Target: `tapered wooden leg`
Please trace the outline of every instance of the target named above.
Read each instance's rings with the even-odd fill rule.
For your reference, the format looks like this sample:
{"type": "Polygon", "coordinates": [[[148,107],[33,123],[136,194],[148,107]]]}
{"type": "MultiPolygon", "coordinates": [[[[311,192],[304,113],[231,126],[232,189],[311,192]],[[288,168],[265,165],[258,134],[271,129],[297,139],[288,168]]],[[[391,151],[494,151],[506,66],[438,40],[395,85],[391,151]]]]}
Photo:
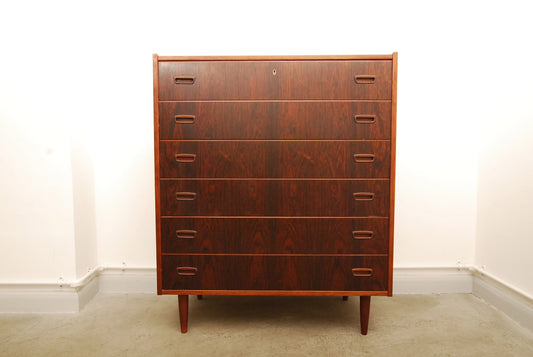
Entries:
{"type": "Polygon", "coordinates": [[[189,296],[187,295],[178,295],[179,313],[180,324],[182,333],[186,333],[188,328],[188,300],[189,296]]]}
{"type": "Polygon", "coordinates": [[[348,300],[348,296],[344,296],[342,297],[343,301],[347,301],[348,300]]]}
{"type": "Polygon", "coordinates": [[[369,317],[370,307],[370,296],[361,296],[360,299],[360,315],[361,333],[362,335],[366,335],[368,330],[369,317]]]}
{"type": "Polygon", "coordinates": [[[197,295],[197,299],[200,300],[204,299],[203,298],[203,295],[197,295]]]}

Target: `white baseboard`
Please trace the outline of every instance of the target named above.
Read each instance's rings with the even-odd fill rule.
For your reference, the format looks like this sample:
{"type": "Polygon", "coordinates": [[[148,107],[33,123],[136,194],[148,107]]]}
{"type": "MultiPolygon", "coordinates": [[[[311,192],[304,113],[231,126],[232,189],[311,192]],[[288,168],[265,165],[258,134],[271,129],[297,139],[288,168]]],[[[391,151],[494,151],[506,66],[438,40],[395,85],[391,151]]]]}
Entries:
{"type": "MultiPolygon", "coordinates": [[[[144,293],[155,294],[157,290],[156,268],[132,268],[100,267],[91,271],[85,276],[77,281],[61,284],[0,284],[0,313],[72,313],[80,311],[97,293],[144,293]]],[[[468,268],[445,267],[437,268],[394,268],[393,294],[429,294],[452,293],[472,293],[488,302],[527,328],[533,330],[533,298],[474,267],[468,268]]]]}
{"type": "Polygon", "coordinates": [[[415,268],[394,268],[393,279],[393,294],[429,294],[452,293],[472,293],[472,274],[468,268],[445,267],[419,267],[415,268]]]}
{"type": "Polygon", "coordinates": [[[107,268],[103,268],[99,276],[100,292],[105,293],[157,293],[157,277],[155,268],[117,268],[109,267],[107,268]]]}
{"type": "Polygon", "coordinates": [[[79,311],[79,301],[76,289],[69,287],[62,287],[52,284],[3,284],[0,288],[0,313],[73,313],[79,311]]]}
{"type": "MultiPolygon", "coordinates": [[[[79,280],[60,285],[56,284],[0,284],[0,313],[43,313],[76,312],[80,310],[98,293],[148,293],[155,294],[157,290],[156,268],[103,267],[99,267],[92,270],[79,280]]],[[[469,270],[453,268],[396,268],[394,272],[394,294],[467,293],[472,293],[472,276],[469,270]]]]}
{"type": "Polygon", "coordinates": [[[82,278],[72,282],[54,283],[14,283],[0,284],[0,313],[73,313],[78,312],[90,302],[99,292],[106,293],[156,293],[156,268],[106,268],[100,267],[90,271],[82,278]]]}
{"type": "Polygon", "coordinates": [[[533,298],[513,287],[512,287],[487,273],[474,267],[472,268],[473,282],[473,294],[478,297],[484,300],[498,309],[520,324],[532,331],[533,331],[533,298]]]}
{"type": "Polygon", "coordinates": [[[100,289],[100,285],[99,276],[98,270],[94,270],[96,271],[90,275],[92,276],[84,282],[81,286],[75,288],[78,294],[78,306],[79,310],[78,311],[84,308],[98,293],[100,289]]]}
{"type": "Polygon", "coordinates": [[[82,279],[68,283],[14,283],[0,284],[0,313],[73,313],[78,312],[88,303],[92,300],[99,290],[98,270],[92,270],[85,275],[82,279]]]}

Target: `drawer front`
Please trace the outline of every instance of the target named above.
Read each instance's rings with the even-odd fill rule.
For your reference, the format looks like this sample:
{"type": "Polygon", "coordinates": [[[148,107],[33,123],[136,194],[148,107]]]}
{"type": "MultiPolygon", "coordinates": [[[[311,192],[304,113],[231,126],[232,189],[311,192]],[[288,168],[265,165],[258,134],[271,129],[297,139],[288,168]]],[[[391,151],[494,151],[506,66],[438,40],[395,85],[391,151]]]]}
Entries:
{"type": "Polygon", "coordinates": [[[184,179],[180,180],[161,180],[161,216],[306,216],[363,217],[373,216],[384,217],[388,216],[389,208],[389,180],[249,180],[204,180],[184,179]]]}
{"type": "Polygon", "coordinates": [[[391,84],[392,72],[392,61],[383,60],[379,61],[227,61],[205,62],[159,62],[159,100],[164,101],[195,100],[241,100],[264,99],[295,99],[300,100],[315,99],[381,99],[390,100],[392,96],[391,84]]]}
{"type": "Polygon", "coordinates": [[[226,140],[251,139],[273,139],[277,140],[300,139],[390,139],[391,103],[387,102],[160,102],[159,106],[160,124],[160,139],[192,139],[203,140],[222,139],[226,140]]]}
{"type": "Polygon", "coordinates": [[[388,278],[387,266],[388,258],[384,256],[313,256],[211,255],[163,255],[162,260],[163,282],[163,290],[297,290],[352,291],[386,291],[388,278]]]}
{"type": "Polygon", "coordinates": [[[163,253],[237,254],[388,254],[388,232],[389,226],[387,218],[368,218],[362,219],[340,218],[179,218],[163,218],[161,224],[161,241],[163,253]]]}
{"type": "Polygon", "coordinates": [[[390,143],[386,141],[200,141],[188,142],[169,141],[160,143],[160,174],[162,178],[325,178],[388,178],[390,169],[390,143]]]}

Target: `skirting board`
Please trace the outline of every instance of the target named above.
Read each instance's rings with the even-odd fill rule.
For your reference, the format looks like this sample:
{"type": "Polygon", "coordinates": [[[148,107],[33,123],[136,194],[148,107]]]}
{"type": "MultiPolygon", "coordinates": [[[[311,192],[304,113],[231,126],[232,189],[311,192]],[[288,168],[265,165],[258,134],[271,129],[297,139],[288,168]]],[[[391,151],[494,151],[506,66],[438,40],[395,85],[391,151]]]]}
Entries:
{"type": "Polygon", "coordinates": [[[523,326],[533,331],[533,298],[522,292],[504,283],[498,279],[485,272],[474,267],[472,271],[473,280],[472,293],[495,307],[523,326]]]}
{"type": "MultiPolygon", "coordinates": [[[[0,284],[0,313],[74,313],[80,311],[98,293],[141,293],[156,294],[156,268],[99,267],[77,281],[62,285],[54,284],[0,284]]],[[[449,267],[437,268],[419,267],[415,268],[394,268],[393,293],[397,295],[404,294],[434,294],[457,293],[471,293],[483,299],[505,313],[513,319],[533,331],[533,299],[480,271],[476,268],[465,268],[449,267]]]]}
{"type": "Polygon", "coordinates": [[[73,313],[78,312],[100,292],[105,293],[156,293],[156,270],[152,268],[111,268],[99,267],[92,270],[80,279],[69,283],[42,283],[0,284],[0,313],[73,313]]]}
{"type": "MultiPolygon", "coordinates": [[[[0,284],[0,313],[71,313],[80,311],[97,293],[144,293],[155,294],[157,290],[156,268],[106,267],[99,267],[92,270],[79,280],[61,285],[52,283],[46,284],[0,284]]],[[[394,274],[394,294],[467,293],[472,293],[472,277],[470,271],[466,269],[450,268],[396,268],[394,274]]]]}
{"type": "Polygon", "coordinates": [[[394,268],[393,285],[393,294],[429,294],[452,293],[472,293],[472,273],[468,268],[446,267],[417,267],[413,268],[394,268]]]}
{"type": "Polygon", "coordinates": [[[52,283],[42,284],[31,284],[27,283],[19,284],[0,284],[0,313],[75,313],[80,311],[99,291],[99,282],[95,271],[92,276],[85,280],[83,285],[79,286],[73,286],[70,284],[56,284],[52,283]]]}
{"type": "Polygon", "coordinates": [[[155,294],[157,291],[157,277],[155,268],[117,268],[110,267],[106,268],[102,268],[99,276],[100,284],[100,292],[105,293],[148,293],[155,294]]]}

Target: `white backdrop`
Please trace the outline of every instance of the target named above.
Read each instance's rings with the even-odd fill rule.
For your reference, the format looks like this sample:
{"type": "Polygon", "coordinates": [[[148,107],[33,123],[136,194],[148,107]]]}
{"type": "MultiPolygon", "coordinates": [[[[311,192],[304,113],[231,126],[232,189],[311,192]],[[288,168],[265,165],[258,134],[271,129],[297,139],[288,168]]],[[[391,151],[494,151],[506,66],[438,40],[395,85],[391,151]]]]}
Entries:
{"type": "Polygon", "coordinates": [[[511,276],[511,264],[529,265],[524,246],[532,251],[531,228],[522,220],[509,229],[505,222],[515,216],[514,209],[531,218],[533,211],[526,203],[532,195],[527,178],[532,170],[514,169],[533,147],[524,133],[531,133],[531,48],[528,37],[533,31],[527,15],[527,6],[518,1],[493,2],[363,1],[151,1],[144,4],[108,0],[79,3],[71,1],[11,1],[0,4],[1,55],[0,60],[0,282],[73,280],[96,266],[155,267],[153,147],[152,53],[163,55],[384,54],[399,51],[397,181],[395,267],[469,266],[475,264],[533,293],[529,274],[522,270],[511,276]],[[508,194],[502,194],[506,215],[499,221],[502,205],[493,205],[491,198],[502,182],[508,183],[508,194]],[[501,131],[511,114],[514,131],[501,131]],[[510,247],[503,258],[500,253],[502,238],[510,247]],[[494,167],[494,152],[498,152],[500,166],[494,167]],[[524,140],[516,141],[514,133],[522,133],[524,140]],[[508,162],[508,154],[520,162],[508,162]]]}

